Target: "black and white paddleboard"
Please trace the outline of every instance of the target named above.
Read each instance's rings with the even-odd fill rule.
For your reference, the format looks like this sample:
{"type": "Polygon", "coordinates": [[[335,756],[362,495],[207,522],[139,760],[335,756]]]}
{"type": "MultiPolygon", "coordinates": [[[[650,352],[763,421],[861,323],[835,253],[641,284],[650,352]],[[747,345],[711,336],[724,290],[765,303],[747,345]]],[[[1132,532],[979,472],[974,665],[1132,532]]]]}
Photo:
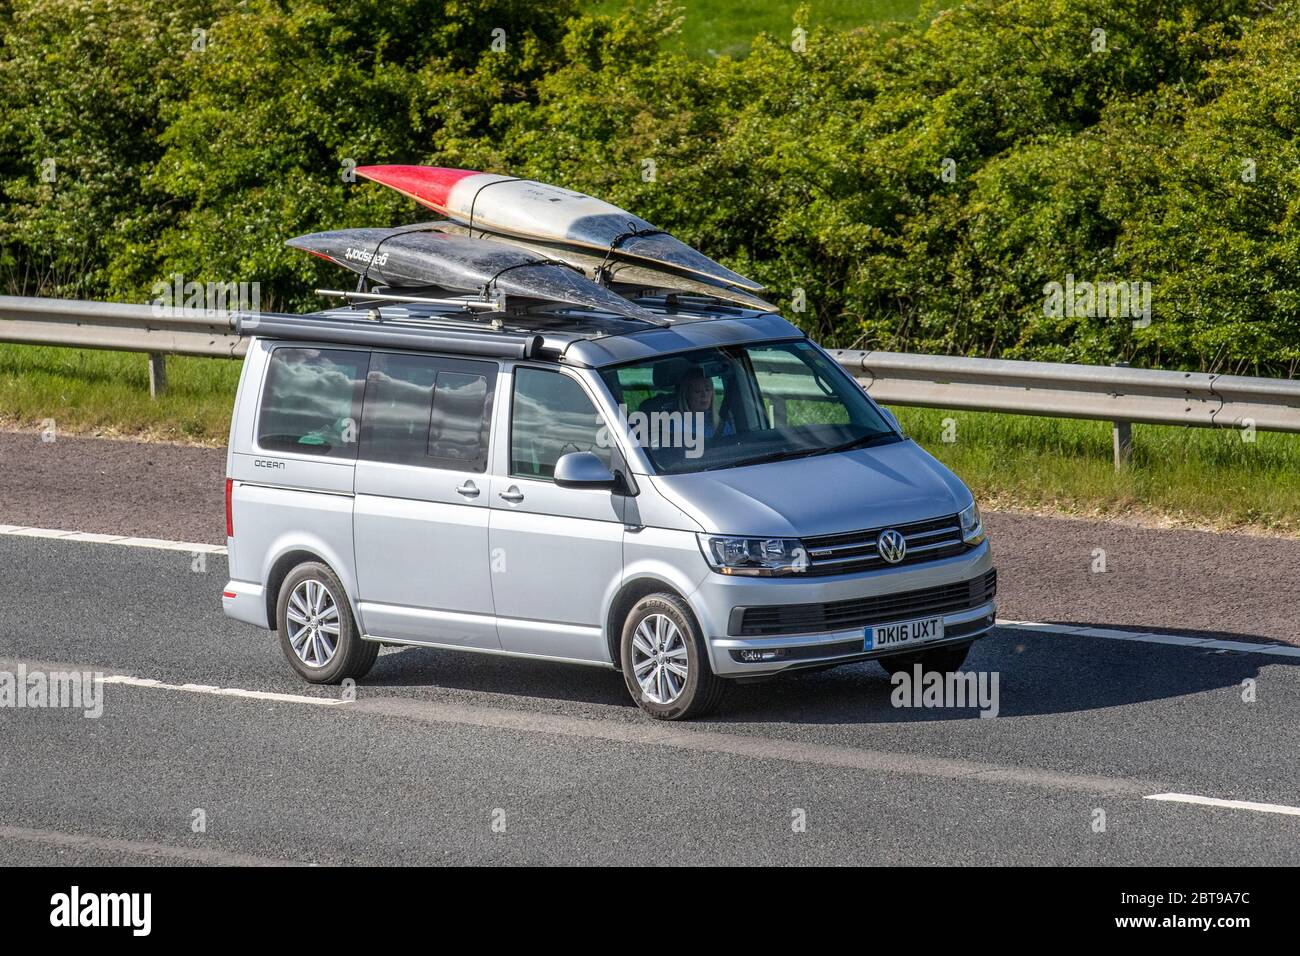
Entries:
{"type": "Polygon", "coordinates": [[[286,244],[350,269],[377,284],[395,288],[433,287],[469,293],[498,293],[597,309],[633,319],[662,325],[663,319],[590,280],[574,268],[525,249],[490,240],[467,238],[431,229],[438,224],[419,224],[407,227],[342,229],[305,235],[288,240],[286,244]]]}
{"type": "MultiPolygon", "coordinates": [[[[652,290],[710,297],[742,307],[764,312],[777,312],[776,306],[749,292],[637,261],[608,258],[592,250],[562,244],[491,233],[490,240],[518,247],[542,256],[562,261],[580,270],[589,279],[630,293],[640,290],[652,290]]],[[[483,235],[477,227],[472,230],[467,225],[450,221],[440,221],[430,226],[439,231],[462,236],[483,235]]]]}

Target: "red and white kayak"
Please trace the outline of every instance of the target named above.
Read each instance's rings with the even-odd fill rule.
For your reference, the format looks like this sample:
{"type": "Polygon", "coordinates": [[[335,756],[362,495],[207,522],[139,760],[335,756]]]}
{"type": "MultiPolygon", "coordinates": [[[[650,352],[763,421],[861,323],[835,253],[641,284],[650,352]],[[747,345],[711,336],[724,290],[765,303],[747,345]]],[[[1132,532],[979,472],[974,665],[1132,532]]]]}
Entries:
{"type": "Polygon", "coordinates": [[[672,269],[757,293],[764,287],[722,266],[686,244],[623,209],[588,195],[539,182],[470,170],[412,165],[357,166],[356,174],[391,188],[450,218],[481,231],[547,242],[575,245],[609,254],[612,259],[632,260],[672,269]]]}

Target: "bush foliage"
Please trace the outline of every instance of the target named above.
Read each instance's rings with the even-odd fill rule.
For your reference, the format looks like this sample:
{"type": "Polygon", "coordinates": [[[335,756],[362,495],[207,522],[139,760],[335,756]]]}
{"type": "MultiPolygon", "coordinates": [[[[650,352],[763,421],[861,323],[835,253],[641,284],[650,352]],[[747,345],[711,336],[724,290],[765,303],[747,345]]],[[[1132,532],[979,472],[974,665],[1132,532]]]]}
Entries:
{"type": "Polygon", "coordinates": [[[766,286],[791,317],[828,345],[1294,375],[1300,356],[1300,0],[980,0],[926,7],[912,20],[850,30],[819,29],[802,9],[786,36],[761,35],[744,58],[690,59],[668,40],[680,27],[680,9],[642,0],[616,16],[586,13],[572,0],[418,0],[397,4],[360,0],[0,0],[0,273],[9,292],[143,300],[154,283],[177,271],[199,281],[261,281],[263,307],[315,308],[314,286],[339,283],[327,266],[282,245],[285,238],[317,229],[421,219],[409,200],[346,175],[350,163],[415,162],[503,171],[585,190],[628,208],[766,286]],[[1150,320],[1047,313],[1044,287],[1067,280],[1150,283],[1150,320]]]}

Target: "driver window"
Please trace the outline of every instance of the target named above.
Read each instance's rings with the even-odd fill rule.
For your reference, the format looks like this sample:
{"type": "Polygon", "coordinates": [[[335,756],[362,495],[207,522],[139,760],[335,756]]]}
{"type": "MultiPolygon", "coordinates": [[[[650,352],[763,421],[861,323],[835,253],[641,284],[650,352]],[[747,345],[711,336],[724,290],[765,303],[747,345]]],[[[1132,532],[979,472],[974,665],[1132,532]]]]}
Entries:
{"type": "Polygon", "coordinates": [[[572,379],[560,373],[536,368],[517,367],[514,372],[511,430],[511,475],[520,477],[550,480],[554,474],[555,464],[562,455],[577,451],[589,451],[596,455],[607,467],[611,467],[611,451],[602,419],[580,385],[572,379]]]}

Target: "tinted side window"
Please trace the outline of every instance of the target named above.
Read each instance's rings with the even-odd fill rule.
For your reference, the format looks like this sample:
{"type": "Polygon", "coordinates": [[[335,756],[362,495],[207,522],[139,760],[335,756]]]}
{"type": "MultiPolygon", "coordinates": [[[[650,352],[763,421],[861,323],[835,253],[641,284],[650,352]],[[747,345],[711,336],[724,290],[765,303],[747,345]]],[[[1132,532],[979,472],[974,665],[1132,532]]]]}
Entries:
{"type": "Polygon", "coordinates": [[[581,386],[575,381],[560,373],[521,366],[515,370],[511,431],[511,473],[518,476],[551,479],[556,462],[564,454],[576,451],[589,451],[595,454],[608,466],[612,463],[608,437],[602,434],[604,423],[581,386]]]}
{"type": "Polygon", "coordinates": [[[258,419],[257,442],[265,450],[303,453],[332,458],[355,458],[357,450],[357,425],[370,355],[364,351],[286,347],[277,347],[272,351],[258,419]]]}
{"type": "Polygon", "coordinates": [[[369,460],[482,472],[486,470],[491,401],[497,367],[486,363],[393,353],[375,353],[369,373],[361,438],[361,456],[369,460]]]}
{"type": "Polygon", "coordinates": [[[488,380],[486,375],[460,371],[440,370],[436,376],[432,419],[426,452],[431,458],[464,462],[478,472],[485,470],[488,444],[488,417],[485,413],[489,396],[488,380]]]}

